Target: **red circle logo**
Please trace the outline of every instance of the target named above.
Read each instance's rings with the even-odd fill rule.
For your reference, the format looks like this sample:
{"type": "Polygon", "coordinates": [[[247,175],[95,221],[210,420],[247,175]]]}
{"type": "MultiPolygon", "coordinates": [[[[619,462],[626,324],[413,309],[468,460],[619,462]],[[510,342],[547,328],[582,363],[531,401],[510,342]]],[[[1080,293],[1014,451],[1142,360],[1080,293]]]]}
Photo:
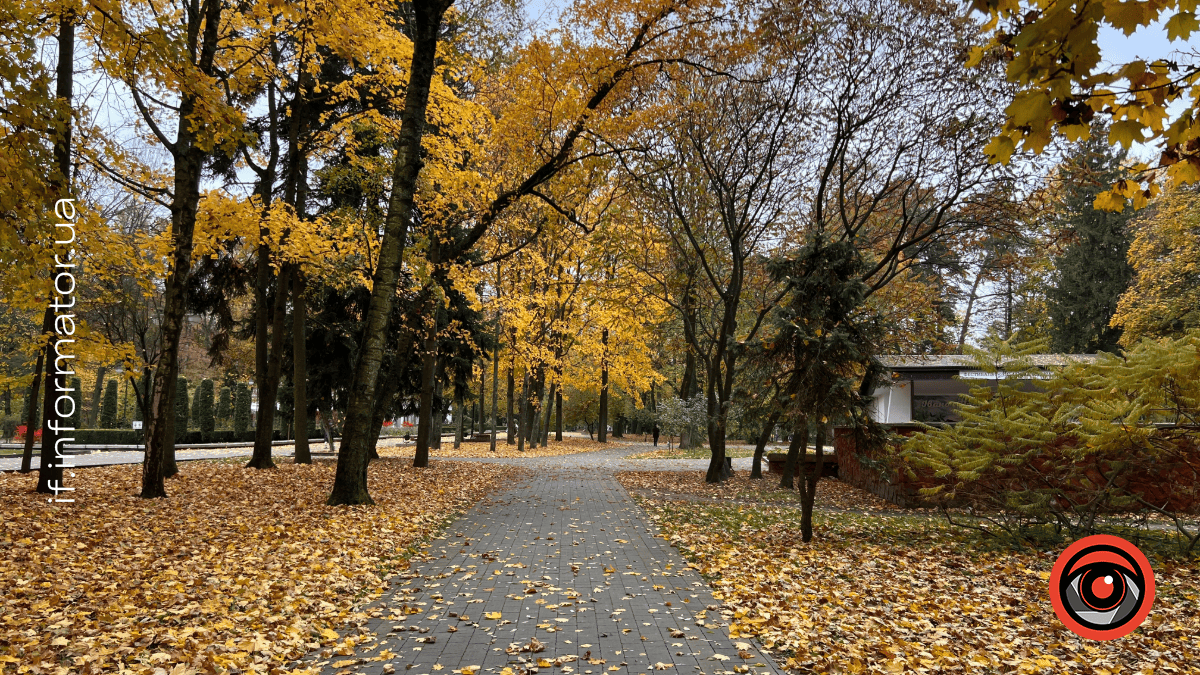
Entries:
{"type": "Polygon", "coordinates": [[[1142,624],[1151,609],[1155,593],[1154,577],[1148,559],[1136,546],[1121,538],[1109,535],[1093,535],[1075,542],[1060,555],[1053,568],[1049,582],[1050,596],[1056,615],[1069,630],[1083,637],[1095,640],[1112,640],[1125,636],[1142,624]]]}

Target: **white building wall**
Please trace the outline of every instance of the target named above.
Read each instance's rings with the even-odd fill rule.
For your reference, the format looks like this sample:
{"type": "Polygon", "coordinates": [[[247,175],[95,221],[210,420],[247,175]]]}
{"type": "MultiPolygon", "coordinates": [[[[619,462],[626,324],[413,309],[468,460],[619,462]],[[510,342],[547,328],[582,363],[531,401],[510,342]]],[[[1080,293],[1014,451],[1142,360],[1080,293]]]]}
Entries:
{"type": "Polygon", "coordinates": [[[901,381],[890,386],[876,389],[873,394],[874,402],[870,411],[873,419],[877,422],[890,424],[907,423],[912,422],[912,387],[909,381],[901,381]]]}

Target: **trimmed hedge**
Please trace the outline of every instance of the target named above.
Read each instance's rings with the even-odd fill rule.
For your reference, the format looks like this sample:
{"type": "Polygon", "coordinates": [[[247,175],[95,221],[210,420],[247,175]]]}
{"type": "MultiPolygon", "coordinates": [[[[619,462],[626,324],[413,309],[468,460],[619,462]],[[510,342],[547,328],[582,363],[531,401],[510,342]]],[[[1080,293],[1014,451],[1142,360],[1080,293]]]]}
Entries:
{"type": "Polygon", "coordinates": [[[188,380],[181,376],[177,378],[177,389],[175,403],[175,438],[177,443],[182,442],[182,438],[186,435],[189,419],[189,407],[188,380]]]}
{"type": "Polygon", "coordinates": [[[215,414],[215,418],[219,421],[224,422],[229,422],[232,415],[232,391],[230,387],[222,386],[219,391],[219,396],[215,414]]]}
{"type": "MultiPolygon", "coordinates": [[[[72,435],[75,439],[74,444],[125,445],[141,445],[144,441],[144,431],[129,429],[87,429],[75,431],[72,435]]],[[[189,431],[176,440],[176,444],[211,443],[254,443],[254,431],[243,432],[240,436],[232,430],[219,430],[209,433],[198,431],[189,431]]],[[[272,440],[282,440],[281,432],[275,431],[272,436],[272,440]]]]}
{"type": "Polygon", "coordinates": [[[246,432],[250,424],[251,409],[251,404],[249,387],[243,383],[238,383],[235,388],[233,419],[233,424],[234,430],[240,433],[246,432]]]}
{"type": "Polygon", "coordinates": [[[193,405],[197,426],[201,432],[210,433],[215,432],[215,418],[213,412],[214,390],[214,382],[210,379],[203,379],[198,387],[193,401],[193,405]]]}
{"type": "Polygon", "coordinates": [[[102,403],[100,417],[100,427],[107,429],[112,429],[116,427],[117,421],[117,414],[118,398],[117,383],[115,379],[109,379],[105,386],[105,391],[102,403]]]}

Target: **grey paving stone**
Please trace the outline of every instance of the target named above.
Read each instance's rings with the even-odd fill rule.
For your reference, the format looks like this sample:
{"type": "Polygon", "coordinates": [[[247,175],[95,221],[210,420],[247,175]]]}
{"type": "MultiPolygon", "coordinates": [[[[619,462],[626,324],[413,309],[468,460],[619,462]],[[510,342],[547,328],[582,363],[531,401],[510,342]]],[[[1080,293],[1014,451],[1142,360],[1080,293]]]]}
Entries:
{"type": "Polygon", "coordinates": [[[614,471],[645,466],[622,457],[648,448],[625,445],[611,450],[563,457],[477,460],[514,463],[531,469],[528,480],[476,505],[412,561],[412,569],[367,611],[381,613],[366,625],[370,635],[361,645],[356,658],[372,659],[388,648],[396,656],[335,670],[331,664],[349,656],[311,657],[305,663],[321,665],[323,673],[380,673],[390,663],[398,674],[451,675],[478,665],[480,674],[497,675],[509,667],[514,674],[567,675],[694,675],[733,675],[735,666],[763,675],[781,673],[770,657],[751,644],[749,660],[739,659],[735,641],[730,639],[718,612],[706,611],[707,619],[719,626],[710,630],[695,625],[695,614],[717,604],[704,582],[662,538],[614,477],[614,471]],[[519,651],[535,637],[545,648],[538,654],[519,651]],[[429,630],[391,632],[395,624],[429,630]],[[558,663],[548,668],[536,665],[538,657],[558,663]],[[672,631],[681,631],[685,637],[671,638],[672,631]],[[410,609],[420,610],[418,614],[399,614],[410,609]]]}

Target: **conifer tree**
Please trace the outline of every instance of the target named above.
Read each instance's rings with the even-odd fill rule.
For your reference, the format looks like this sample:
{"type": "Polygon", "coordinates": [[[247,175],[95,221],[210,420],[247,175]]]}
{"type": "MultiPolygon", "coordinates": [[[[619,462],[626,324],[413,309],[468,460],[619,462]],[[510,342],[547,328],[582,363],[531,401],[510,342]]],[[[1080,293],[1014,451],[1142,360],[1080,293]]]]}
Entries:
{"type": "Polygon", "coordinates": [[[248,386],[244,383],[237,383],[235,391],[235,399],[233,417],[233,425],[235,433],[239,438],[248,430],[250,417],[250,394],[248,386]]]}
{"type": "Polygon", "coordinates": [[[220,390],[216,411],[216,419],[220,421],[224,424],[229,424],[232,413],[232,390],[231,386],[223,385],[220,390]]]}
{"type": "Polygon", "coordinates": [[[193,403],[197,425],[202,433],[211,434],[215,429],[215,420],[213,412],[213,402],[214,384],[211,379],[203,379],[196,392],[193,403]]]}
{"type": "Polygon", "coordinates": [[[101,422],[101,428],[111,429],[116,427],[118,399],[117,383],[115,379],[110,379],[105,386],[105,393],[101,410],[100,418],[101,422]]]}
{"type": "Polygon", "coordinates": [[[1134,273],[1127,259],[1131,238],[1128,223],[1132,212],[1128,209],[1119,213],[1097,210],[1093,205],[1096,198],[1125,173],[1121,165],[1127,153],[1114,151],[1108,144],[1102,127],[1097,127],[1089,139],[1077,145],[1062,168],[1063,188],[1058,207],[1059,226],[1073,241],[1054,261],[1057,272],[1057,283],[1048,292],[1052,336],[1051,349],[1058,352],[1077,353],[1113,352],[1117,349],[1122,330],[1109,325],[1122,293],[1128,288],[1134,273]]]}
{"type": "Polygon", "coordinates": [[[177,380],[177,387],[175,403],[175,415],[176,419],[174,436],[177,441],[180,440],[187,430],[189,419],[188,383],[186,378],[180,376],[177,380]]]}

